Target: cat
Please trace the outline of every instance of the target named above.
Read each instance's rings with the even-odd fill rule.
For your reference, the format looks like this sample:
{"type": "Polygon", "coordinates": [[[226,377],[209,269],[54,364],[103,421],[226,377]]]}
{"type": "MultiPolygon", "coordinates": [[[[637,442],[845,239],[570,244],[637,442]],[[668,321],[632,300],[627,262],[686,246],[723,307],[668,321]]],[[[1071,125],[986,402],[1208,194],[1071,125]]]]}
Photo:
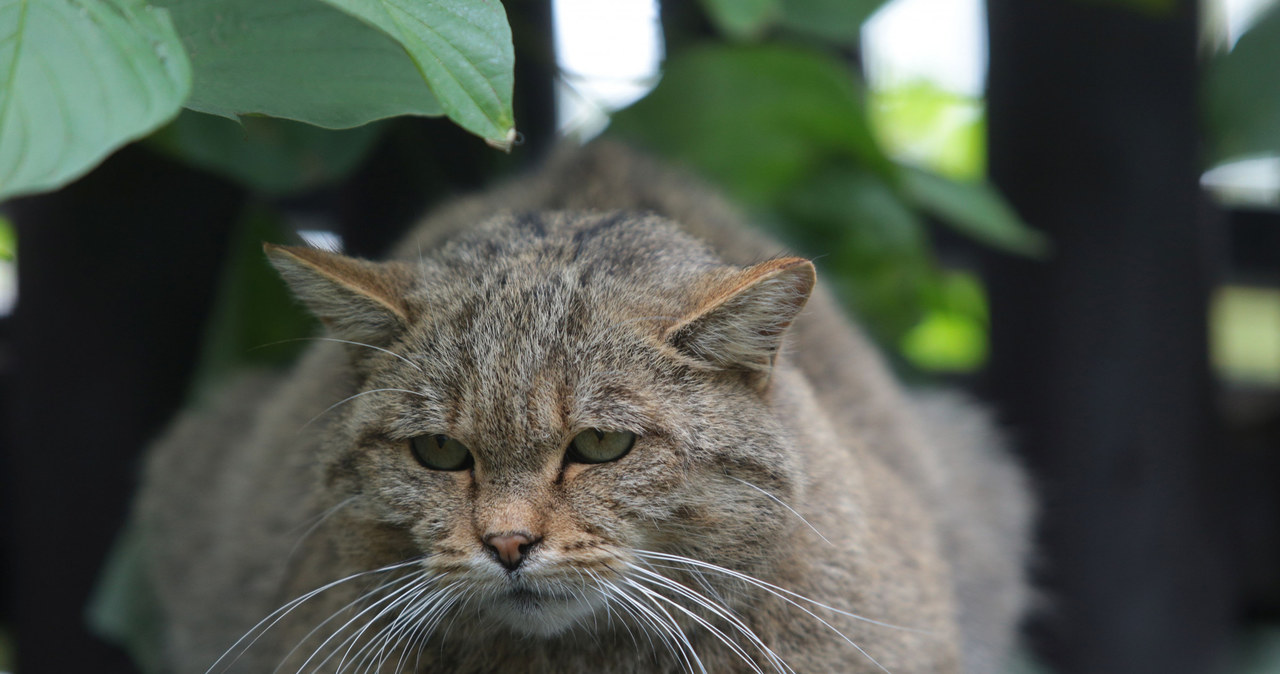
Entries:
{"type": "Polygon", "coordinates": [[[411,232],[386,262],[372,262],[313,249],[267,245],[267,255],[299,299],[324,322],[327,332],[289,374],[247,373],[205,404],[185,413],[152,449],[135,513],[148,544],[146,565],[164,614],[166,671],[483,672],[971,672],[999,672],[1029,595],[1024,571],[1032,509],[1027,483],[982,413],[953,396],[904,394],[868,341],[843,316],[806,259],[777,255],[780,245],[747,228],[727,203],[692,179],[615,144],[557,154],[542,171],[446,206],[411,232]]]}

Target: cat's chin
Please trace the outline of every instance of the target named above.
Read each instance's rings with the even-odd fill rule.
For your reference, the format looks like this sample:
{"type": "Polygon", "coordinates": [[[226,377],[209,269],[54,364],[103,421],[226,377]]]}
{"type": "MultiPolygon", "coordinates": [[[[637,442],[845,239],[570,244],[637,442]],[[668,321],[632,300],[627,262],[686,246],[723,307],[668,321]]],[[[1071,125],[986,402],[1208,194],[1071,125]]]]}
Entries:
{"type": "Polygon", "coordinates": [[[604,605],[604,600],[592,601],[581,596],[540,594],[518,590],[499,595],[486,609],[491,616],[511,631],[522,636],[548,638],[562,634],[604,605]]]}

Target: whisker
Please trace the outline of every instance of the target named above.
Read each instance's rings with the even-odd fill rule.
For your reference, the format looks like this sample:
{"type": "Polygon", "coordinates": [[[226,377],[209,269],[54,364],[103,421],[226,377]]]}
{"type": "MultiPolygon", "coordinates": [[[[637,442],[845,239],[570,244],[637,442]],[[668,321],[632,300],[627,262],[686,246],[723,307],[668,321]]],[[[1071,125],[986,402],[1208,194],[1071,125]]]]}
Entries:
{"type": "Polygon", "coordinates": [[[383,654],[387,648],[393,644],[392,636],[404,628],[407,610],[403,610],[386,626],[380,630],[365,644],[352,655],[351,649],[355,647],[357,638],[384,614],[399,605],[411,606],[425,593],[429,592],[434,579],[423,575],[403,596],[401,601],[394,602],[373,618],[368,621],[365,627],[350,638],[351,642],[338,666],[339,672],[344,670],[349,657],[357,668],[365,669],[367,664],[379,663],[384,659],[383,654]]]}
{"type": "Polygon", "coordinates": [[[358,597],[332,613],[329,617],[322,621],[311,630],[291,649],[272,672],[278,672],[284,665],[305,643],[318,633],[321,629],[344,613],[352,609],[361,602],[366,601],[380,592],[391,587],[412,581],[417,574],[412,574],[391,580],[363,593],[358,597]]]}
{"type": "Polygon", "coordinates": [[[429,397],[419,392],[397,388],[380,388],[364,391],[350,396],[331,405],[321,412],[306,422],[298,431],[299,434],[321,417],[336,408],[350,401],[368,394],[383,392],[399,392],[430,399],[429,397]]]}
{"type": "MultiPolygon", "coordinates": [[[[306,531],[300,536],[291,549],[286,559],[292,559],[303,542],[310,536],[331,516],[339,510],[362,496],[360,493],[343,500],[314,517],[316,521],[310,525],[306,531]]],[[[292,533],[303,526],[307,525],[307,521],[290,531],[292,533]]]]}
{"type": "Polygon", "coordinates": [[[835,546],[824,535],[796,510],[776,496],[764,489],[752,483],[734,476],[725,474],[725,476],[752,488],[784,507],[799,519],[807,526],[820,538],[829,545],[835,546]]]}
{"type": "Polygon", "coordinates": [[[312,336],[314,337],[303,337],[280,340],[252,347],[250,350],[255,350],[283,344],[301,341],[323,341],[332,342],[364,347],[390,355],[402,361],[420,372],[424,371],[420,366],[401,355],[387,349],[361,342],[328,337],[312,336]]]}
{"type": "Polygon", "coordinates": [[[672,579],[650,570],[634,566],[630,568],[646,577],[635,579],[649,582],[672,591],[703,607],[730,624],[753,644],[777,670],[794,674],[794,670],[753,631],[745,623],[742,619],[726,606],[718,605],[706,597],[672,579]]]}
{"type": "Polygon", "coordinates": [[[424,618],[418,620],[418,625],[412,633],[401,656],[401,660],[395,669],[399,670],[404,657],[409,652],[415,652],[415,663],[413,671],[420,671],[422,650],[426,647],[426,641],[435,630],[448,612],[457,602],[461,593],[453,591],[462,583],[455,582],[441,590],[431,603],[421,609],[419,614],[425,614],[424,618]]]}
{"type": "Polygon", "coordinates": [[[610,584],[629,605],[638,611],[638,615],[643,616],[649,624],[657,629],[660,637],[667,643],[668,647],[683,663],[688,671],[692,674],[696,662],[698,672],[709,674],[692,644],[666,609],[655,603],[651,608],[619,586],[610,584]]]}
{"type": "MultiPolygon", "coordinates": [[[[433,590],[429,585],[437,579],[430,579],[420,591],[415,593],[408,604],[384,631],[387,635],[381,638],[383,645],[377,658],[370,663],[375,669],[381,667],[409,635],[416,634],[425,624],[420,618],[424,612],[429,612],[442,602],[442,595],[446,595],[461,583],[455,582],[443,588],[433,590]],[[418,601],[425,593],[428,598],[424,601],[418,601]]],[[[403,662],[406,650],[401,650],[399,662],[403,662]]],[[[377,643],[381,634],[370,643],[377,643]]],[[[396,670],[401,670],[398,663],[396,670]]],[[[406,645],[406,649],[410,646],[411,642],[406,645]]]]}
{"type": "MultiPolygon", "coordinates": [[[[366,620],[363,626],[352,635],[344,639],[323,659],[317,663],[314,669],[318,670],[331,660],[349,641],[354,646],[354,640],[359,638],[374,622],[403,601],[403,596],[414,589],[427,572],[425,570],[405,578],[408,584],[386,594],[359,612],[338,628],[317,646],[297,670],[299,674],[324,650],[327,645],[363,616],[381,605],[386,604],[373,618],[366,620]]],[[[299,645],[307,640],[315,631],[314,629],[299,645]]],[[[346,610],[346,606],[332,617],[346,610]]]]}
{"type": "Polygon", "coordinates": [[[849,612],[823,603],[792,591],[759,579],[744,573],[692,558],[651,551],[636,549],[632,551],[638,556],[646,557],[685,564],[721,573],[727,575],[776,594],[784,599],[790,597],[856,620],[892,629],[931,636],[935,636],[932,631],[898,625],[877,620],[849,612]]]}
{"type": "Polygon", "coordinates": [[[660,601],[683,613],[696,622],[728,647],[757,674],[765,674],[742,648],[707,620],[685,607],[665,596],[639,584],[628,578],[626,583],[640,592],[646,597],[655,602],[660,601]]]}
{"type": "Polygon", "coordinates": [[[893,674],[850,638],[823,619],[788,596],[790,595],[807,602],[846,616],[870,623],[901,630],[929,634],[922,631],[881,622],[837,609],[745,574],[694,559],[654,552],[636,550],[637,555],[647,555],[711,569],[739,579],[766,590],[812,617],[844,640],[880,669],[888,674],[893,674]]]}
{"type": "Polygon", "coordinates": [[[230,667],[271,628],[296,608],[312,598],[339,585],[361,577],[392,571],[418,563],[422,558],[415,558],[398,563],[353,574],[306,593],[290,601],[273,611],[248,630],[206,669],[205,674],[210,674],[231,653],[256,631],[260,631],[250,642],[240,649],[240,653],[223,668],[223,672],[230,667]]]}

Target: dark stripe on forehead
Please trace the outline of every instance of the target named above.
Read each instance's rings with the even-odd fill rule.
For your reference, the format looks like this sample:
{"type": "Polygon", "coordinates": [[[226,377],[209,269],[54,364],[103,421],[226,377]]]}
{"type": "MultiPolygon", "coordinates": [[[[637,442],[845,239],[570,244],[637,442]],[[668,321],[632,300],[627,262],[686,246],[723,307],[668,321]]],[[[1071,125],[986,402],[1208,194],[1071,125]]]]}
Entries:
{"type": "Polygon", "coordinates": [[[623,212],[619,212],[608,215],[585,227],[575,232],[572,238],[573,243],[581,249],[581,245],[585,242],[615,228],[621,223],[634,218],[634,214],[623,212]]]}
{"type": "Polygon", "coordinates": [[[546,237],[546,223],[541,212],[535,211],[530,211],[517,214],[512,224],[514,228],[530,231],[537,238],[541,239],[546,237]]]}

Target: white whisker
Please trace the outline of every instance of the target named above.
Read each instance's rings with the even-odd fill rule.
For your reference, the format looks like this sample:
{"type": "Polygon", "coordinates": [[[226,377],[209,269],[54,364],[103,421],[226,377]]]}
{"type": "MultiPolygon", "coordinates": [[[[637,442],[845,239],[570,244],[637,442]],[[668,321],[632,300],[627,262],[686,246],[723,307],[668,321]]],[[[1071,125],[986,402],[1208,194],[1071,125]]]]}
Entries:
{"type": "Polygon", "coordinates": [[[671,599],[640,584],[628,578],[625,582],[631,587],[642,593],[646,597],[655,602],[661,601],[686,615],[697,623],[728,647],[757,674],[764,674],[763,670],[758,666],[742,648],[720,630],[705,619],[671,599]]]}
{"type": "Polygon", "coordinates": [[[809,603],[858,620],[886,627],[908,631],[928,634],[927,632],[876,621],[832,607],[742,573],[690,558],[662,553],[635,550],[636,554],[642,557],[647,556],[710,569],[744,581],[767,591],[812,617],[852,646],[877,667],[888,674],[892,674],[872,656],[842,632],[790,597],[794,597],[809,603]]]}
{"type": "Polygon", "coordinates": [[[683,662],[687,670],[692,674],[696,663],[698,672],[708,674],[706,669],[687,635],[679,628],[678,624],[666,609],[656,603],[651,607],[643,603],[639,599],[615,584],[610,584],[622,598],[654,627],[658,630],[659,636],[668,644],[668,648],[683,662]]]}
{"type": "Polygon", "coordinates": [[[892,629],[932,636],[933,632],[926,630],[908,627],[880,621],[843,610],[823,603],[805,596],[759,579],[744,573],[692,558],[651,551],[636,549],[632,551],[638,556],[686,564],[727,575],[775,594],[784,599],[791,598],[813,605],[856,620],[892,629]]]}
{"type": "Polygon", "coordinates": [[[796,510],[776,496],[762,488],[752,483],[737,477],[725,474],[725,476],[752,488],[756,490],[785,508],[798,518],[816,534],[820,538],[829,545],[835,546],[824,535],[796,510]]]}
{"type": "Polygon", "coordinates": [[[299,434],[321,417],[330,411],[348,402],[365,395],[381,392],[399,392],[430,399],[429,397],[419,392],[397,388],[380,388],[365,391],[349,396],[328,407],[324,410],[307,421],[298,431],[299,434]]]}
{"type": "MultiPolygon", "coordinates": [[[[306,531],[300,536],[291,549],[287,559],[292,559],[303,542],[309,537],[330,517],[342,508],[361,497],[360,493],[343,500],[314,517],[316,521],[310,525],[306,531]]],[[[290,533],[307,524],[305,521],[304,523],[293,529],[290,533]]]]}
{"type": "Polygon", "coordinates": [[[407,358],[390,350],[380,347],[361,342],[328,337],[301,337],[276,341],[254,347],[252,349],[260,349],[282,344],[300,341],[324,341],[364,347],[390,355],[398,359],[422,373],[422,368],[418,365],[407,358]]]}
{"type": "Polygon", "coordinates": [[[353,574],[306,593],[288,602],[265,617],[251,628],[233,644],[206,670],[205,674],[210,674],[227,656],[238,648],[251,635],[258,632],[240,651],[239,655],[224,667],[223,672],[235,663],[241,655],[256,643],[265,633],[296,608],[312,598],[339,585],[361,577],[392,571],[418,563],[421,558],[416,558],[371,570],[353,574]]]}
{"type": "Polygon", "coordinates": [[[649,582],[672,591],[692,601],[697,605],[701,606],[727,622],[757,647],[778,671],[794,673],[794,670],[753,631],[739,616],[726,606],[717,603],[686,586],[656,572],[632,565],[632,570],[642,575],[638,580],[649,582]]]}
{"type": "MultiPolygon", "coordinates": [[[[353,644],[374,622],[401,604],[406,593],[412,591],[427,573],[423,571],[407,577],[408,584],[384,595],[359,612],[338,628],[315,648],[312,653],[298,668],[297,674],[299,674],[324,650],[327,645],[363,616],[385,604],[372,618],[366,620],[363,625],[352,635],[342,640],[326,657],[316,664],[315,669],[320,669],[342,650],[344,645],[353,644]]],[[[349,645],[343,657],[351,650],[349,645]]]]}

